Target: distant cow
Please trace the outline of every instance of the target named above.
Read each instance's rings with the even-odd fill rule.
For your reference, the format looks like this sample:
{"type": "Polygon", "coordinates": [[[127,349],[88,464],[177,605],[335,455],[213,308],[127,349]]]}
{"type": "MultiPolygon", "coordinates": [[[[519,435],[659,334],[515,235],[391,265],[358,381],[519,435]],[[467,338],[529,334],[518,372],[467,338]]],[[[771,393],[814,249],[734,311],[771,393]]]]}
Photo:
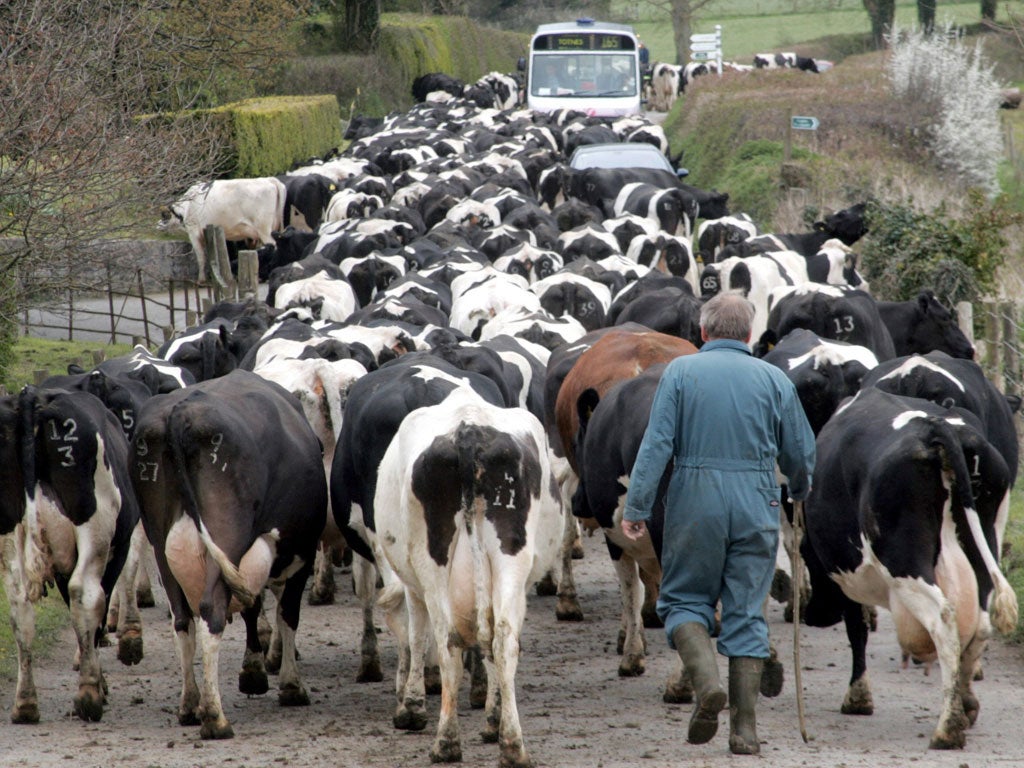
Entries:
{"type": "Polygon", "coordinates": [[[272,232],[282,230],[287,188],[279,179],[267,177],[250,179],[220,180],[195,184],[164,214],[157,228],[163,231],[183,228],[187,233],[197,258],[199,281],[205,281],[207,257],[203,233],[206,226],[216,225],[223,229],[226,241],[245,240],[256,241],[263,245],[274,244],[272,232]]]}
{"type": "Polygon", "coordinates": [[[222,707],[217,676],[219,643],[230,615],[240,610],[246,626],[246,650],[239,690],[252,696],[269,690],[264,658],[256,630],[264,586],[269,586],[277,599],[277,632],[281,642],[279,703],[286,706],[309,705],[309,697],[300,680],[296,664],[295,639],[303,589],[312,570],[318,542],[326,520],[327,486],[319,443],[295,397],[276,384],[241,370],[149,401],[143,411],[131,447],[131,478],[139,499],[146,533],[153,545],[170,606],[184,680],[177,716],[181,725],[201,724],[201,739],[231,738],[234,734],[222,707]],[[205,670],[202,691],[197,687],[193,665],[197,639],[202,649],[205,670]]]}
{"type": "Polygon", "coordinates": [[[999,568],[994,526],[1009,493],[1009,472],[1001,456],[961,414],[920,399],[895,396],[868,387],[841,408],[817,436],[817,464],[806,506],[806,535],[802,548],[811,578],[811,596],[805,615],[810,626],[830,626],[844,619],[852,653],[852,671],[842,713],[872,715],[874,708],[866,671],[867,626],[862,605],[879,606],[890,609],[903,652],[920,661],[939,659],[943,705],[929,746],[944,749],[964,747],[966,727],[978,717],[979,704],[971,689],[972,676],[993,624],[1003,633],[1011,631],[1018,619],[1017,598],[999,568]]]}
{"type": "Polygon", "coordinates": [[[400,657],[410,655],[399,676],[395,726],[417,730],[425,727],[423,666],[424,650],[432,639],[439,656],[442,682],[442,700],[436,738],[430,752],[434,762],[450,762],[462,759],[457,702],[463,665],[461,649],[478,643],[488,664],[487,724],[483,739],[500,743],[502,765],[531,766],[523,740],[516,702],[515,673],[520,654],[519,637],[526,614],[526,588],[546,572],[557,554],[563,527],[563,514],[542,425],[524,409],[500,409],[465,391],[452,393],[443,403],[415,411],[405,418],[381,461],[376,498],[378,546],[400,581],[381,598],[391,614],[393,626],[405,617],[395,615],[400,605],[396,592],[403,587],[408,619],[408,650],[400,647],[400,657]]]}

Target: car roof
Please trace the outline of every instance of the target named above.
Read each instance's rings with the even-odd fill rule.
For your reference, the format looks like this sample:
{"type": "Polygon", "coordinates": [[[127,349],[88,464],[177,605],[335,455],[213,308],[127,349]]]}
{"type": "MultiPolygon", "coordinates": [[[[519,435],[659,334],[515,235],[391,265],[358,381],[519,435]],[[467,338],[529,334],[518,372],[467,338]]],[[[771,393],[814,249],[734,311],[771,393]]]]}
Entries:
{"type": "Polygon", "coordinates": [[[574,151],[569,164],[573,169],[595,168],[616,168],[637,167],[667,170],[674,173],[674,170],[666,156],[656,147],[651,144],[636,142],[614,142],[601,144],[582,145],[574,151]]]}

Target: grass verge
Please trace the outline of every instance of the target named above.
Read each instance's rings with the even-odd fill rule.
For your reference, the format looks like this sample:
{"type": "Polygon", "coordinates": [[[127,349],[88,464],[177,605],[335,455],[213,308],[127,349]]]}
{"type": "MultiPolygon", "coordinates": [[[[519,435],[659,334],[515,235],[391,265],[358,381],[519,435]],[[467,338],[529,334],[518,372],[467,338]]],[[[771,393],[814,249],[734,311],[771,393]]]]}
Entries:
{"type": "MultiPolygon", "coordinates": [[[[54,587],[35,607],[36,620],[35,635],[32,650],[35,657],[46,657],[60,638],[61,631],[70,624],[70,612],[54,587]]],[[[0,680],[15,682],[17,675],[17,647],[14,639],[10,621],[0,621],[0,680]]],[[[10,613],[9,605],[5,591],[0,584],[0,616],[9,617],[10,613]]],[[[9,705],[10,701],[3,704],[9,705]]]]}
{"type": "Polygon", "coordinates": [[[15,393],[28,384],[34,383],[37,371],[47,371],[49,375],[65,375],[68,363],[77,363],[87,370],[95,366],[94,353],[101,353],[105,359],[128,354],[133,347],[129,344],[99,345],[95,342],[80,342],[20,337],[15,344],[13,355],[14,363],[10,368],[0,373],[0,383],[11,393],[15,393]]]}

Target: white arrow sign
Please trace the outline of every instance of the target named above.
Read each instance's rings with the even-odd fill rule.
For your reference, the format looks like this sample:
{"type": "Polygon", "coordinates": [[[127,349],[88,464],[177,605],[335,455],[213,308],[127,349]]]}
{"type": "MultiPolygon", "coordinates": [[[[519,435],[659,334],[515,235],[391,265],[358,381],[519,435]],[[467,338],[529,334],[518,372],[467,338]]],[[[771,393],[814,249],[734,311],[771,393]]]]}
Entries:
{"type": "Polygon", "coordinates": [[[690,50],[696,52],[717,52],[721,46],[716,42],[694,42],[690,44],[690,50]]]}
{"type": "Polygon", "coordinates": [[[704,34],[691,34],[690,39],[691,43],[708,42],[717,42],[720,38],[720,33],[708,33],[704,34]]]}
{"type": "Polygon", "coordinates": [[[691,52],[690,58],[695,61],[706,61],[713,58],[711,54],[707,52],[691,52]]]}

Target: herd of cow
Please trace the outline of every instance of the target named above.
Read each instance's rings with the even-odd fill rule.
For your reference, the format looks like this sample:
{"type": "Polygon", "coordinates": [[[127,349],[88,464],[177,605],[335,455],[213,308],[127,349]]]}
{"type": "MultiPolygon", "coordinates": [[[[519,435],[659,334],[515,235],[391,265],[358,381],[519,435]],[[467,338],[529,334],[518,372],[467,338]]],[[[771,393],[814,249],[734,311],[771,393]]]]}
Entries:
{"type": "MultiPolygon", "coordinates": [[[[674,64],[666,62],[655,62],[651,68],[651,75],[645,95],[649,109],[666,112],[671,109],[677,97],[685,92],[687,87],[699,76],[719,73],[719,64],[715,59],[706,61],[692,61],[685,64],[674,64]]],[[[721,66],[722,72],[749,72],[754,70],[789,69],[817,73],[831,67],[831,62],[798,55],[794,52],[756,53],[751,64],[742,64],[730,61],[722,61],[721,66]]]]}
{"type": "MultiPolygon", "coordinates": [[[[853,246],[866,231],[864,204],[837,211],[806,233],[760,234],[747,216],[728,214],[728,195],[684,185],[671,173],[641,169],[569,169],[564,160],[578,144],[614,140],[666,143],[660,129],[640,118],[609,120],[478,106],[445,93],[436,95],[363,131],[341,155],[277,179],[218,181],[195,188],[174,209],[191,234],[213,223],[240,237],[275,241],[260,251],[268,300],[215,305],[204,320],[152,354],[146,349],[44,382],[0,401],[1,557],[20,656],[12,720],[35,723],[40,716],[32,674],[33,602],[54,583],[69,604],[79,648],[76,715],[99,721],[106,693],[95,645],[107,627],[117,633],[119,658],[130,665],[143,656],[135,580],[150,545],[167,595],[183,676],[178,718],[210,739],[232,736],[217,687],[218,645],[228,617],[240,611],[247,631],[240,691],[266,693],[269,672],[277,671],[281,705],[309,704],[294,653],[301,597],[311,575],[310,600],[331,601],[332,563],[347,546],[365,621],[358,680],[382,680],[373,615],[377,597],[400,647],[394,726],[423,730],[428,672],[439,666],[442,703],[432,760],[453,762],[462,756],[455,702],[465,654],[476,659],[472,703],[487,708],[487,740],[499,741],[503,765],[530,765],[516,709],[515,674],[529,585],[557,590],[559,619],[581,619],[571,562],[578,523],[603,531],[623,595],[620,675],[644,673],[643,625],[651,625],[660,574],[661,525],[636,544],[618,531],[626,485],[664,362],[698,350],[701,301],[719,291],[742,291],[757,309],[756,352],[792,377],[818,439],[818,457],[802,549],[813,585],[804,620],[819,627],[845,620],[854,658],[844,712],[870,713],[872,706],[865,668],[866,626],[862,604],[889,607],[908,658],[940,662],[945,705],[931,746],[959,748],[979,709],[970,684],[992,625],[1004,631],[1016,624],[1016,599],[997,565],[1018,456],[1011,403],[986,380],[950,314],[927,289],[910,302],[876,302],[858,271],[853,246]],[[272,639],[265,650],[258,631],[266,588],[276,597],[272,639]],[[192,671],[197,647],[203,655],[203,686],[192,671]]],[[[693,700],[682,667],[664,690],[667,701],[693,700]]]]}

